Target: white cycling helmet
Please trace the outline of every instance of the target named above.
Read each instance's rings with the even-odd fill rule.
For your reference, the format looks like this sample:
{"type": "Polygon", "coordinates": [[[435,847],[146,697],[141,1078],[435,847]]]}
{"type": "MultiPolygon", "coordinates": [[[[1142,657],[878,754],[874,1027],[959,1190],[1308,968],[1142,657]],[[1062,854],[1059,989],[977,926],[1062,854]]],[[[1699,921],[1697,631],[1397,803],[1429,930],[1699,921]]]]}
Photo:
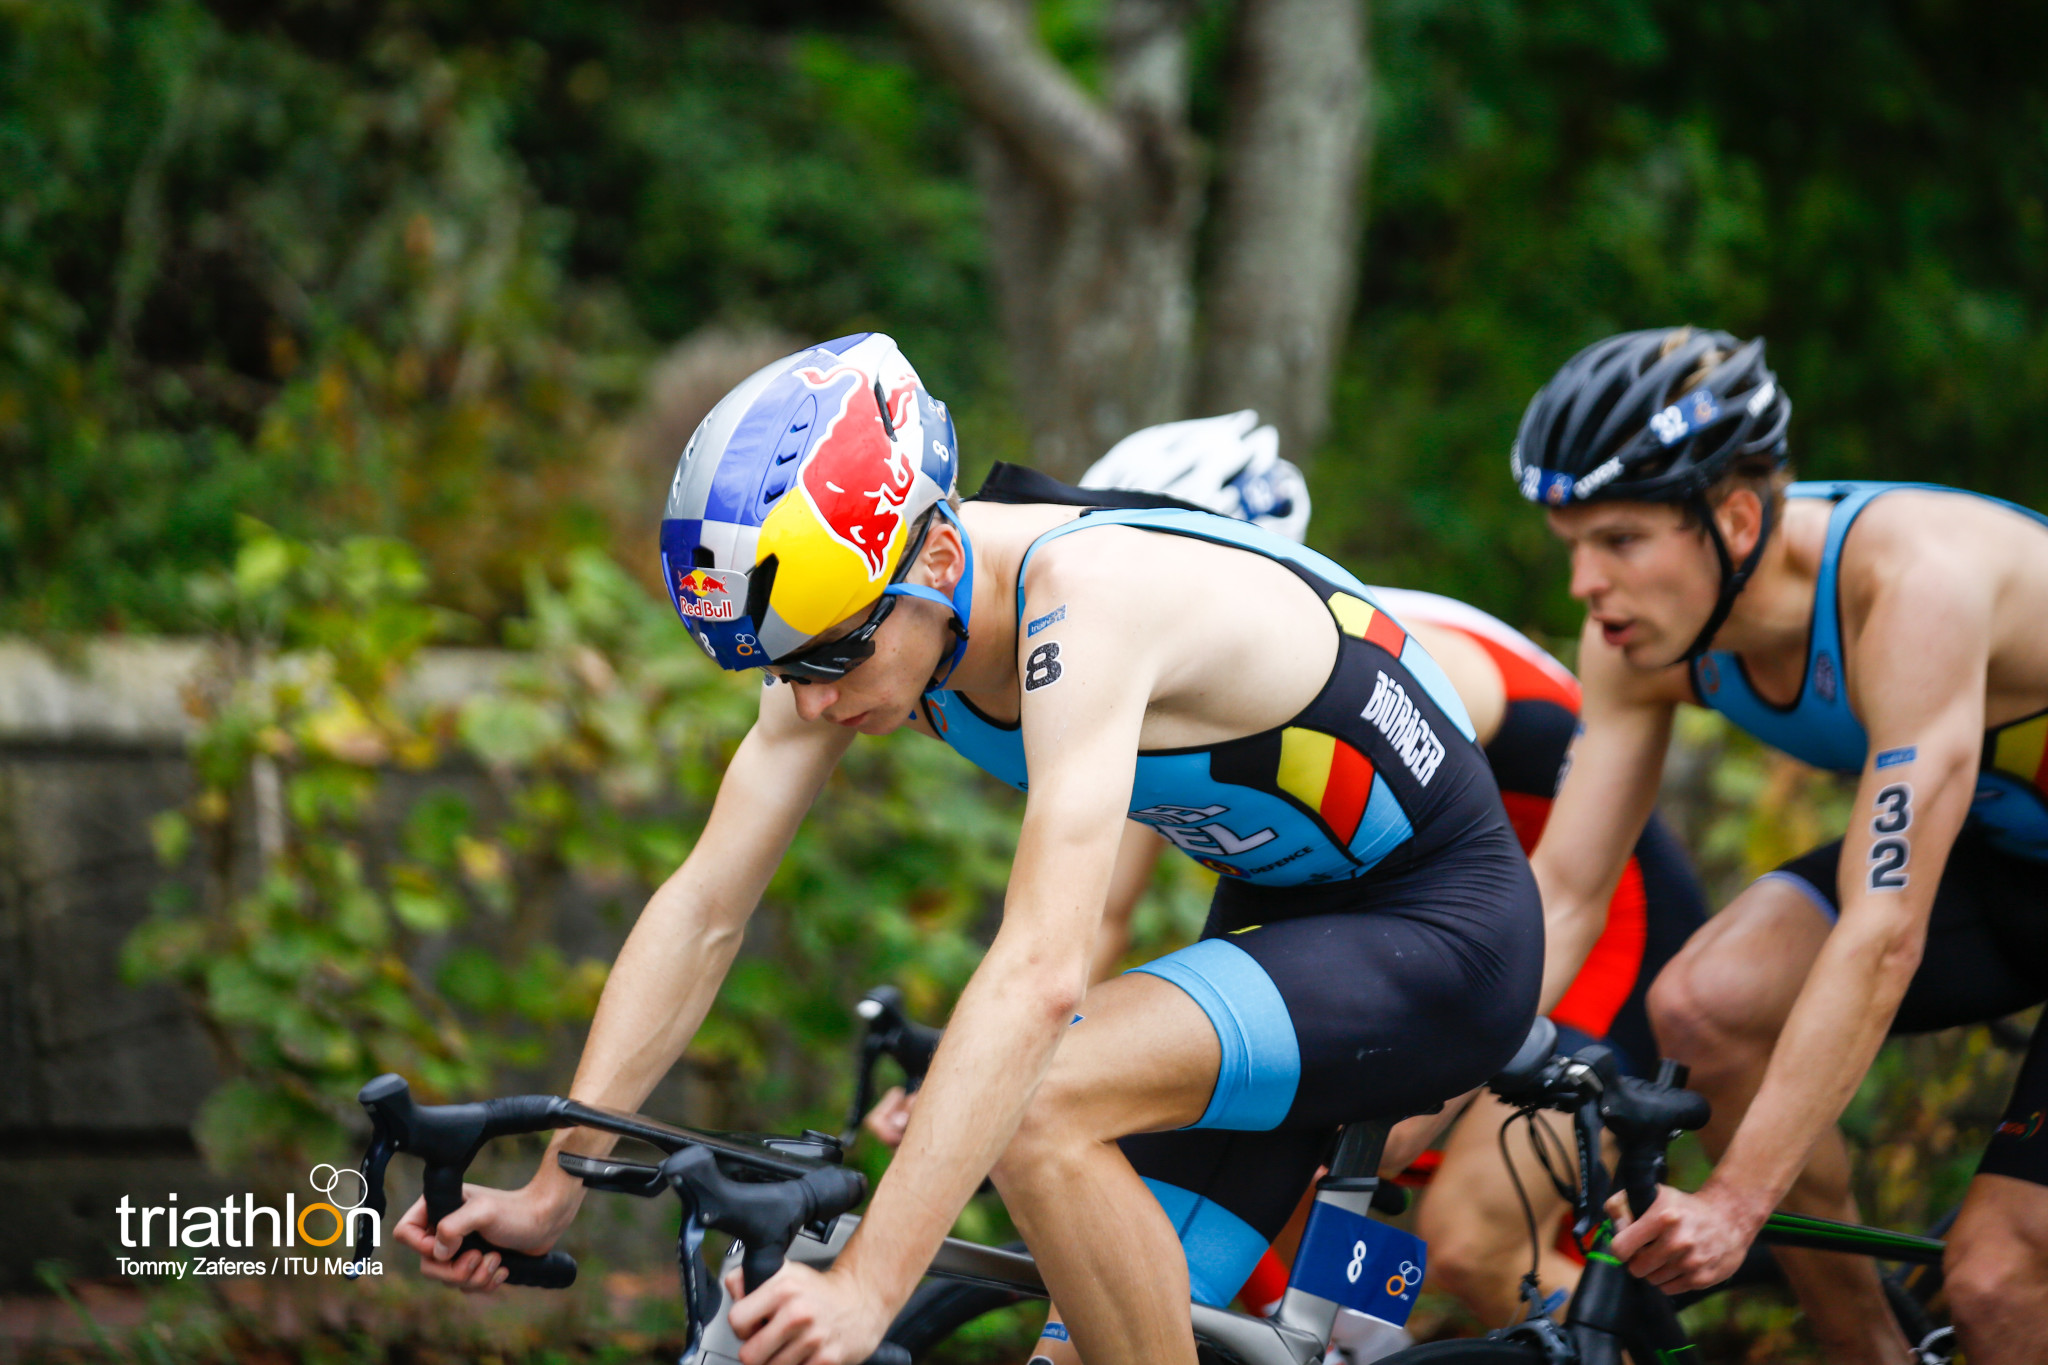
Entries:
{"type": "Polygon", "coordinates": [[[1302,471],[1278,455],[1279,433],[1270,425],[1260,425],[1257,412],[1247,409],[1234,414],[1162,424],[1142,429],[1123,438],[1082,475],[1080,487],[1161,493],[1217,513],[1244,519],[1299,543],[1304,540],[1311,505],[1302,471]]]}

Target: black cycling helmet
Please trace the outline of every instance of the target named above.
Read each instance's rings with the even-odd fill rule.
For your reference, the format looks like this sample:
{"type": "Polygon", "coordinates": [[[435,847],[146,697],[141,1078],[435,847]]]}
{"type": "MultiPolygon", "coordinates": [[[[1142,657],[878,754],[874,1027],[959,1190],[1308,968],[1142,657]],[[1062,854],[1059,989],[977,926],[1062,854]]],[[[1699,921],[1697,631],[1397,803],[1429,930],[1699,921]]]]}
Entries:
{"type": "Polygon", "coordinates": [[[1594,499],[1688,503],[1702,520],[1720,561],[1723,578],[1717,607],[1685,656],[1689,661],[1704,653],[1757,565],[1773,527],[1767,499],[1762,532],[1742,565],[1734,566],[1705,499],[1705,491],[1738,462],[1761,454],[1774,466],[1784,464],[1791,403],[1764,362],[1764,339],[1741,342],[1727,333],[1684,328],[1631,332],[1608,338],[1580,351],[1536,394],[1525,411],[1511,455],[1511,470],[1525,499],[1554,508],[1594,499]]]}

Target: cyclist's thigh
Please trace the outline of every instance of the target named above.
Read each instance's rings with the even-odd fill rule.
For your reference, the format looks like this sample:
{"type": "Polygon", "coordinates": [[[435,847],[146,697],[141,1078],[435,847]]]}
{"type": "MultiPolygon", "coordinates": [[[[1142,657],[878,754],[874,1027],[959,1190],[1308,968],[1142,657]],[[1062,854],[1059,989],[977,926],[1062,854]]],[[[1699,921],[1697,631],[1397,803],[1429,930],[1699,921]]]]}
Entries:
{"type": "Polygon", "coordinates": [[[1934,900],[1921,962],[1895,1015],[1894,1033],[1930,1031],[2000,1017],[2048,1000],[2048,865],[2004,853],[1988,845],[1973,827],[1966,826],[1952,847],[1934,900]]]}
{"type": "Polygon", "coordinates": [[[1075,1128],[1096,1139],[1111,1139],[1130,1133],[1183,1127],[1202,1118],[1217,1087],[1220,1052],[1218,1035],[1207,1014],[1183,989],[1151,975],[1128,974],[1093,986],[1068,1027],[1033,1100],[1029,1120],[1075,1128]]]}
{"type": "Polygon", "coordinates": [[[1962,1209],[1949,1233],[1946,1265],[1952,1287],[1957,1277],[1971,1278],[1981,1283],[2037,1286],[2048,1280],[2048,1182],[2037,1158],[2027,1175],[2013,1176],[1981,1171],[1972,1181],[1962,1209]]]}
{"type": "Polygon", "coordinates": [[[1203,941],[1134,970],[1162,977],[1187,991],[1211,1018],[1223,1053],[1215,1096],[1198,1126],[1258,1131],[1283,1126],[1321,1128],[1364,1118],[1396,1119],[1426,1112],[1488,1080],[1527,1036],[1541,971],[1541,920],[1535,885],[1519,850],[1505,832],[1451,860],[1376,885],[1262,889],[1222,884],[1203,941]]]}

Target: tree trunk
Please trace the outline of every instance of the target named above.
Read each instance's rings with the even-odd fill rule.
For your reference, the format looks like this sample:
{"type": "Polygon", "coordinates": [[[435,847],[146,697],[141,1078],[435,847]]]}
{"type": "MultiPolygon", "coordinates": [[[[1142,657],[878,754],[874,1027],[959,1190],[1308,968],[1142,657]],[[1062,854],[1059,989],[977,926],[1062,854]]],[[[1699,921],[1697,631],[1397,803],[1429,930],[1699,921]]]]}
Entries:
{"type": "Polygon", "coordinates": [[[1325,433],[1335,361],[1353,307],[1369,138],[1366,0],[1240,0],[1222,165],[1218,180],[1214,243],[1204,295],[1207,330],[1193,406],[1200,415],[1254,407],[1279,427],[1283,450],[1305,455],[1325,433]]]}
{"type": "MultiPolygon", "coordinates": [[[[997,286],[1017,391],[1040,466],[1069,479],[1131,429],[1188,415],[1195,329],[1194,238],[1202,207],[1200,159],[1187,123],[1186,0],[1114,0],[1108,16],[1107,85],[1100,99],[1080,86],[1036,38],[1031,0],[891,0],[891,6],[978,116],[974,164],[984,198],[997,286]]],[[[1223,181],[1227,194],[1211,274],[1221,325],[1205,356],[1198,412],[1255,405],[1296,441],[1320,434],[1338,332],[1349,313],[1364,89],[1361,0],[1240,0],[1239,53],[1223,181]]]]}

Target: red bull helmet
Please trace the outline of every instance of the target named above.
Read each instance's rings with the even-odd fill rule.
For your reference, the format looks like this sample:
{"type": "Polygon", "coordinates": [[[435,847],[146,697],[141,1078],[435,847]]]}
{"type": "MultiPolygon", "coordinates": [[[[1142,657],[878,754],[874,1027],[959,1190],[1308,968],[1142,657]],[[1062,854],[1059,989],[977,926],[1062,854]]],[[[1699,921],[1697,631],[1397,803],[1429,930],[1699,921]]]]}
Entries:
{"type": "Polygon", "coordinates": [[[953,609],[964,637],[964,605],[898,580],[909,567],[912,540],[926,513],[944,507],[958,480],[957,446],[950,414],[928,392],[889,336],[871,332],[839,338],[776,361],[737,385],[701,422],[679,459],[659,534],[664,576],[675,609],[701,647],[726,670],[760,667],[795,653],[820,633],[876,604],[887,593],[929,596],[953,609]]]}

